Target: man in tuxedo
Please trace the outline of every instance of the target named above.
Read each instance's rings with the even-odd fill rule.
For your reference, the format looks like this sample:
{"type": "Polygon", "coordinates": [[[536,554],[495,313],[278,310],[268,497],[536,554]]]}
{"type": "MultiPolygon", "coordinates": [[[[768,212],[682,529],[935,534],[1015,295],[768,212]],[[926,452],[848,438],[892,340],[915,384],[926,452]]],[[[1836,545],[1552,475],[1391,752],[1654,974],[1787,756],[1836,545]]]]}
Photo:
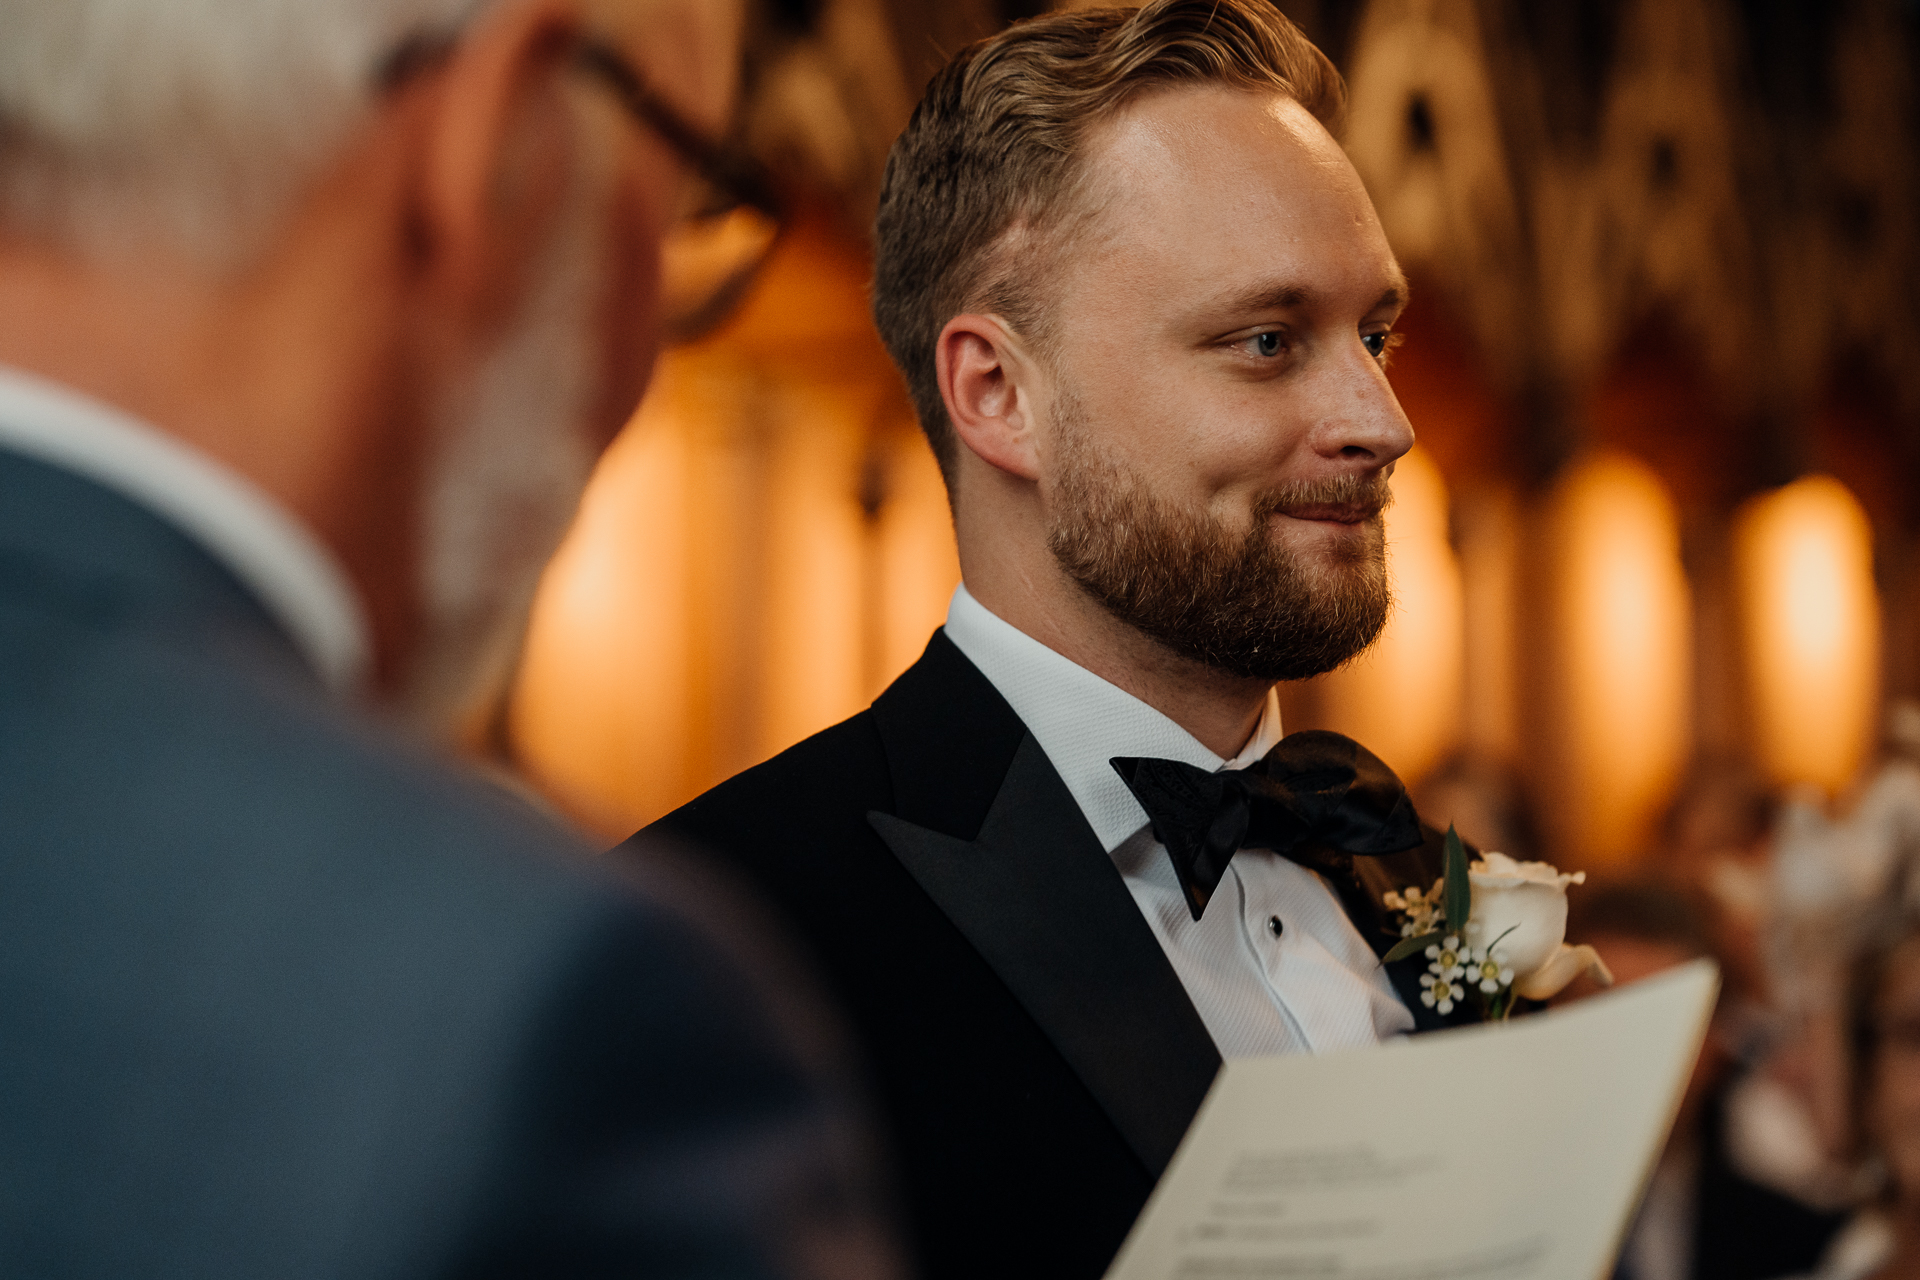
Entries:
{"type": "Polygon", "coordinates": [[[0,1052],[0,1274],[78,1278],[507,1276],[882,1277],[893,1273],[832,1047],[753,922],[653,849],[623,876],[590,870],[574,842],[523,804],[443,762],[385,719],[435,727],[495,665],[596,453],[633,408],[663,323],[658,247],[692,178],[730,173],[709,142],[728,110],[739,10],[710,0],[644,0],[618,32],[593,24],[567,0],[21,0],[0,6],[0,1052]]]}
{"type": "Polygon", "coordinates": [[[1385,889],[1434,879],[1435,849],[1385,766],[1334,734],[1281,735],[1275,683],[1332,669],[1371,642],[1389,610],[1381,517],[1393,465],[1413,441],[1382,370],[1407,289],[1356,174],[1328,131],[1344,92],[1334,68],[1265,0],[1159,0],[1137,11],[1098,10],[1036,18],[965,50],[934,79],[891,156],[878,215],[873,309],[947,479],[965,581],[923,657],[866,711],[716,788],[655,827],[722,852],[796,923],[856,1021],[891,1125],[921,1258],[933,1277],[1101,1275],[1186,1129],[1223,1057],[1366,1046],[1433,1020],[1380,964],[1395,937],[1379,901],[1385,889]]]}

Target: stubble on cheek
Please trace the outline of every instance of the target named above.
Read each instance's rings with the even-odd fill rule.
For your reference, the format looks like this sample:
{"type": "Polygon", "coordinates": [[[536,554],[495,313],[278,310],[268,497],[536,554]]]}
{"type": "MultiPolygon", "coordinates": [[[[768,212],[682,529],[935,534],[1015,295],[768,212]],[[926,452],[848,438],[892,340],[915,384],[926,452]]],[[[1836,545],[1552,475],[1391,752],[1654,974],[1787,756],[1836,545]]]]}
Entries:
{"type": "Polygon", "coordinates": [[[1081,430],[1051,486],[1049,548],[1068,575],[1113,615],[1181,655],[1235,676],[1268,680],[1300,679],[1334,668],[1364,649],[1379,634],[1390,606],[1380,513],[1391,493],[1379,475],[1280,485],[1254,499],[1251,523],[1229,522],[1207,512],[1183,508],[1157,496],[1145,479],[1100,453],[1081,430]]]}

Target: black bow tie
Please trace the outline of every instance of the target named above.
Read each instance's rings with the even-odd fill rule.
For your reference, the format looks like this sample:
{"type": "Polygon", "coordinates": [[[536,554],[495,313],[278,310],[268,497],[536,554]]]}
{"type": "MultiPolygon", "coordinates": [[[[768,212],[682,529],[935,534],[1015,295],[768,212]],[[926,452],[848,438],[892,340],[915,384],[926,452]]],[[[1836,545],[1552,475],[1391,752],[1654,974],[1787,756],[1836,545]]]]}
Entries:
{"type": "Polygon", "coordinates": [[[1287,735],[1260,760],[1245,769],[1212,772],[1177,761],[1152,758],[1115,758],[1110,761],[1149,815],[1155,836],[1168,849],[1194,920],[1199,920],[1235,852],[1243,846],[1266,848],[1315,869],[1337,874],[1352,871],[1347,855],[1374,856],[1409,850],[1424,843],[1418,816],[1402,782],[1383,761],[1355,741],[1337,733],[1314,730],[1287,735]]]}

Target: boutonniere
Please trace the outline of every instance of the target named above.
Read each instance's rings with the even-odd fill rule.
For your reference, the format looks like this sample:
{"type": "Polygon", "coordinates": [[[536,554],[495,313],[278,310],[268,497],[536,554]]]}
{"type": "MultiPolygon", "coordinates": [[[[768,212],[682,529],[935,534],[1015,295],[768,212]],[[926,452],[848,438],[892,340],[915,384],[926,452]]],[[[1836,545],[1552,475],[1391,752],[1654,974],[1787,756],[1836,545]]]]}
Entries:
{"type": "Polygon", "coordinates": [[[1470,863],[1456,831],[1450,827],[1446,837],[1445,875],[1426,891],[1416,886],[1383,895],[1383,905],[1400,917],[1401,941],[1385,955],[1386,964],[1423,956],[1427,963],[1420,979],[1422,1003],[1446,1017],[1458,1010],[1477,1014],[1477,1021],[1502,1021],[1511,1014],[1516,998],[1537,1001],[1551,998],[1583,973],[1592,973],[1602,985],[1611,985],[1612,975],[1592,947],[1565,944],[1568,885],[1584,883],[1585,873],[1564,874],[1548,863],[1519,861],[1493,851],[1470,863]]]}

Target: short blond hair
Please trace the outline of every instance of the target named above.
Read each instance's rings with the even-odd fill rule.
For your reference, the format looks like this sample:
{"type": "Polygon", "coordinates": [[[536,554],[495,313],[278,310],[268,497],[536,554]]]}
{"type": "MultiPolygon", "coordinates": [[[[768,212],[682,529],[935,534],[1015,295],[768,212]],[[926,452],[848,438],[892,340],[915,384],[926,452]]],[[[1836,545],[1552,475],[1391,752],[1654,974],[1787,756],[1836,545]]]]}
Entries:
{"type": "Polygon", "coordinates": [[[935,76],[889,156],[876,221],[872,311],[878,330],[905,379],[919,419],[950,484],[957,447],[935,374],[934,345],[947,320],[970,309],[991,310],[1036,344],[1047,340],[1044,306],[1036,283],[1045,279],[1045,259],[1079,217],[1091,212],[1081,190],[1088,133],[1150,88],[1216,84],[1291,97],[1329,128],[1336,128],[1346,99],[1342,78],[1327,58],[1268,0],[1158,0],[1143,7],[1085,10],[1030,19],[964,49],[935,76]]]}

